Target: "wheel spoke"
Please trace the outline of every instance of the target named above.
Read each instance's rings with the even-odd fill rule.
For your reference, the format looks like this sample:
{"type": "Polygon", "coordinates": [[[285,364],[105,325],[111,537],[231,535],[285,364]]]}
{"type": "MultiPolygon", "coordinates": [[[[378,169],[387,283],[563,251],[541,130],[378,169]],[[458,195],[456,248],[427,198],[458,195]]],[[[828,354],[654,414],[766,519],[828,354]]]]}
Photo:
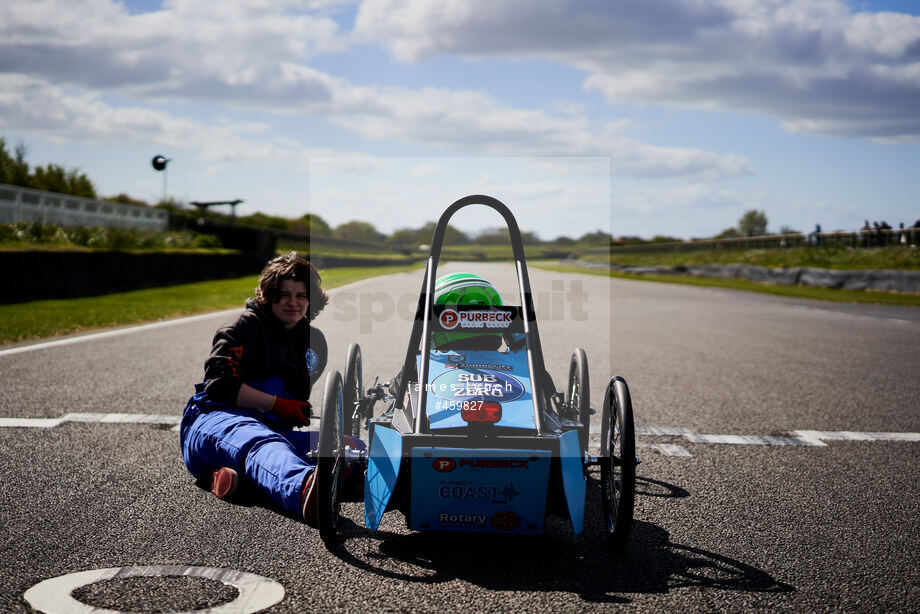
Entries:
{"type": "Polygon", "coordinates": [[[332,472],[332,498],[333,504],[332,515],[333,524],[337,524],[337,520],[340,512],[340,507],[339,488],[341,481],[342,466],[341,465],[341,458],[337,456],[332,472]]]}

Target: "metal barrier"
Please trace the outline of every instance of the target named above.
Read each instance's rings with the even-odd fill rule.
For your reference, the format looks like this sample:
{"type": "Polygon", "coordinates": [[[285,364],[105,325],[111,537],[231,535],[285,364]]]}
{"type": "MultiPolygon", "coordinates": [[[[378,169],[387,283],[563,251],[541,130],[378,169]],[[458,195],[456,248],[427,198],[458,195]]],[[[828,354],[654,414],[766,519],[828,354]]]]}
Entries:
{"type": "MultiPolygon", "coordinates": [[[[892,246],[915,246],[920,244],[920,228],[891,228],[854,231],[769,235],[720,239],[697,240],[674,242],[658,242],[627,245],[611,245],[609,251],[613,253],[686,252],[690,251],[809,247],[817,247],[837,245],[852,248],[868,248],[892,246]]],[[[606,253],[606,250],[592,250],[588,253],[606,253]]]]}
{"type": "Polygon", "coordinates": [[[48,225],[52,224],[67,227],[83,226],[88,227],[122,227],[148,231],[166,230],[168,226],[168,212],[147,207],[93,199],[3,184],[0,184],[0,223],[37,222],[48,225]]]}
{"type": "MultiPolygon", "coordinates": [[[[376,254],[381,251],[382,244],[339,238],[313,233],[244,224],[226,218],[210,216],[206,217],[197,217],[184,212],[179,216],[173,216],[172,227],[218,236],[226,247],[241,249],[252,249],[256,246],[270,254],[277,248],[305,251],[331,249],[340,249],[350,252],[376,254]]],[[[399,246],[384,246],[389,251],[396,252],[411,256],[414,252],[413,247],[399,246]]]]}

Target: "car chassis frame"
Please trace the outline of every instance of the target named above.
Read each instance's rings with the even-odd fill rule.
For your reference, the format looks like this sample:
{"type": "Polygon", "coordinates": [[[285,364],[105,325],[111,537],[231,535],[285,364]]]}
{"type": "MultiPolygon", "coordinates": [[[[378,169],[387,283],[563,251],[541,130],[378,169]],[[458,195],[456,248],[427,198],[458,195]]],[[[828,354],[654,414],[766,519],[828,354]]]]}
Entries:
{"type": "Polygon", "coordinates": [[[326,374],[317,448],[309,454],[316,462],[320,537],[332,548],[340,532],[344,470],[354,464],[365,470],[364,491],[365,525],[376,531],[386,511],[400,510],[412,530],[511,533],[541,533],[546,515],[567,517],[576,535],[583,531],[588,468],[599,466],[602,504],[608,545],[613,550],[623,549],[631,530],[636,478],[635,433],[631,399],[625,379],[616,375],[609,380],[601,412],[600,456],[588,454],[590,424],[589,379],[586,352],[577,347],[572,355],[566,392],[557,392],[545,365],[521,234],[513,214],[501,201],[487,195],[469,195],[454,202],[440,216],[431,242],[413,326],[397,386],[376,385],[363,391],[362,350],[355,342],[348,349],[344,376],[336,370],[326,374]],[[503,378],[501,373],[449,363],[461,359],[432,351],[432,333],[445,331],[445,310],[477,311],[473,308],[434,306],[434,290],[438,264],[448,222],[461,208],[474,205],[490,207],[502,216],[509,231],[521,304],[499,308],[522,344],[515,352],[476,353],[496,362],[506,361],[509,377],[503,378]],[[514,388],[513,380],[528,385],[532,416],[523,418],[520,400],[512,424],[457,421],[455,414],[476,416],[482,401],[464,401],[461,409],[438,424],[429,409],[434,384],[430,379],[432,361],[448,379],[461,372],[470,374],[466,379],[486,378],[514,388]],[[367,430],[368,449],[359,451],[346,445],[344,435],[361,435],[362,427],[367,430]],[[375,417],[372,410],[379,401],[389,402],[386,411],[375,417]]]}

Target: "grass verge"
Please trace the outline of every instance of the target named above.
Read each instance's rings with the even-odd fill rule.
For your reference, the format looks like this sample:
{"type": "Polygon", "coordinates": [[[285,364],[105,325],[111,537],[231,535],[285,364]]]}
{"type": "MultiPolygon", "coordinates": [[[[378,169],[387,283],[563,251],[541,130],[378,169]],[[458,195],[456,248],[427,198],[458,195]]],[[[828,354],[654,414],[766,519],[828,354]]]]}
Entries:
{"type": "Polygon", "coordinates": [[[808,267],[849,270],[860,269],[883,269],[920,270],[920,249],[897,246],[878,248],[856,249],[832,245],[818,248],[757,249],[745,250],[709,250],[678,252],[664,250],[646,253],[624,252],[613,249],[610,253],[594,254],[584,257],[588,260],[626,266],[649,265],[670,266],[708,264],[746,264],[777,268],[784,267],[808,267]]]}
{"type": "MultiPolygon", "coordinates": [[[[241,278],[200,282],[73,299],[45,300],[14,304],[0,305],[0,344],[61,335],[82,331],[164,319],[242,306],[246,298],[252,296],[258,281],[258,274],[241,278]]],[[[362,279],[416,269],[420,265],[410,266],[366,267],[356,268],[351,267],[328,269],[322,272],[324,289],[329,289],[362,279]]]]}
{"type": "Polygon", "coordinates": [[[703,278],[686,275],[661,275],[655,274],[637,275],[584,267],[557,265],[546,263],[535,263],[531,266],[553,271],[600,275],[633,280],[722,288],[765,293],[800,298],[840,302],[876,304],[920,306],[920,295],[875,291],[860,291],[803,286],[790,286],[758,282],[740,279],[703,278]]]}

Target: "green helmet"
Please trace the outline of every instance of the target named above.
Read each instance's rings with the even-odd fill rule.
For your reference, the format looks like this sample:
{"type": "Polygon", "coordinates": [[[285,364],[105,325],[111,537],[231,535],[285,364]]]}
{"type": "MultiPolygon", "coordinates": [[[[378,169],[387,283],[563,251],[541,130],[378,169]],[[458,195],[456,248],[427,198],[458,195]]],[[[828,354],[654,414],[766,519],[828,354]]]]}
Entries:
{"type": "MultiPolygon", "coordinates": [[[[477,275],[469,273],[455,273],[440,277],[435,284],[434,305],[453,306],[468,305],[492,308],[502,305],[501,296],[489,281],[477,275]]],[[[477,332],[435,332],[432,336],[432,347],[439,350],[456,349],[480,349],[484,350],[499,349],[503,335],[499,332],[475,331],[477,332]]]]}

